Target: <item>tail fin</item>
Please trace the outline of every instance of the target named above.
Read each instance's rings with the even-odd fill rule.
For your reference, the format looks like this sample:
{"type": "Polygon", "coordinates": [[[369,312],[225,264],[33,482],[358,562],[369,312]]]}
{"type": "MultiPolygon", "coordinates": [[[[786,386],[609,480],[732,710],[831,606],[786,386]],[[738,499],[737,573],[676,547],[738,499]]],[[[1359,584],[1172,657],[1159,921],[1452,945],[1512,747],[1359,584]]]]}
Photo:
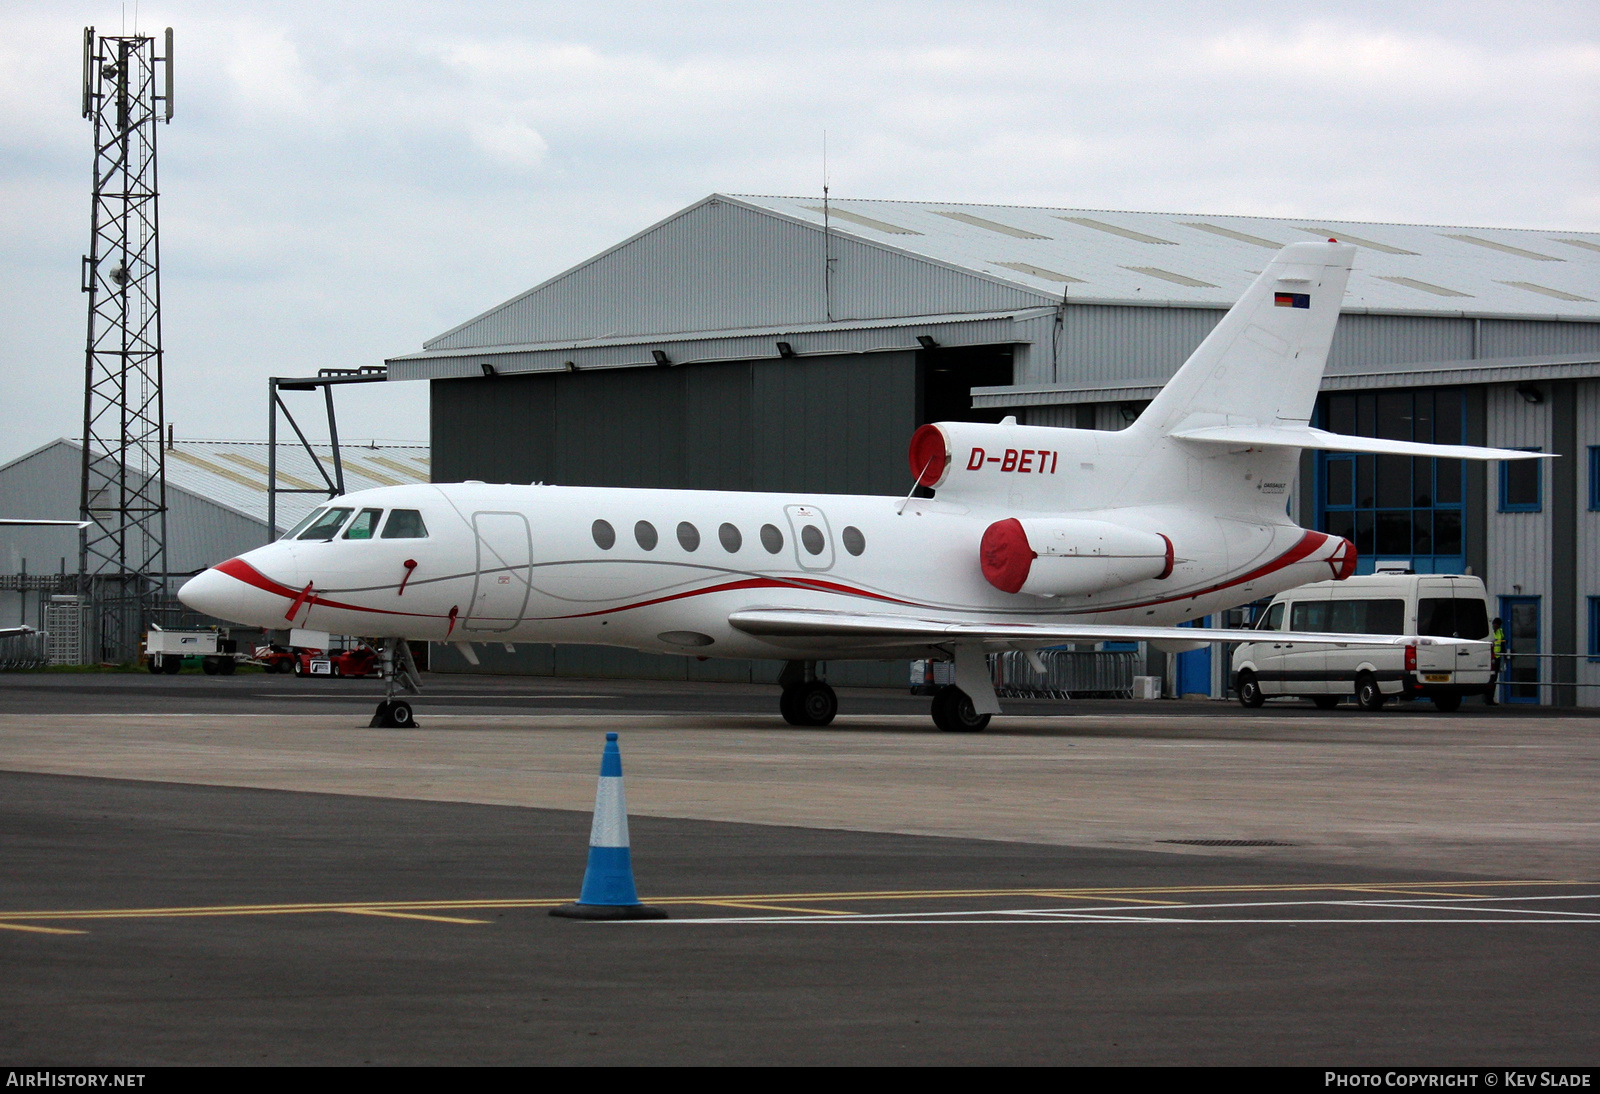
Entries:
{"type": "Polygon", "coordinates": [[[1141,415],[1133,428],[1165,435],[1178,431],[1227,426],[1306,426],[1313,410],[1356,247],[1331,241],[1327,243],[1293,243],[1284,247],[1141,415]]]}

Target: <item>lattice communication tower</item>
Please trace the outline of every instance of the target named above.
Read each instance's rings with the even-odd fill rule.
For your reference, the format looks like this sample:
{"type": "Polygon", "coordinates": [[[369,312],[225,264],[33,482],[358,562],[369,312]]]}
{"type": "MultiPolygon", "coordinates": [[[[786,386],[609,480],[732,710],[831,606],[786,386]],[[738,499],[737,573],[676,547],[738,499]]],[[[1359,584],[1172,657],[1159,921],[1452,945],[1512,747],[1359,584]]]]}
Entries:
{"type": "Polygon", "coordinates": [[[89,522],[80,538],[80,565],[95,609],[91,639],[101,660],[125,661],[137,656],[139,636],[166,608],[166,489],[164,467],[156,124],[172,119],[172,29],[165,30],[164,55],[158,55],[156,39],[142,35],[97,37],[92,27],[85,29],[83,51],[83,116],[94,120],[94,170],[90,252],[83,258],[82,289],[89,295],[80,519],[89,522]]]}

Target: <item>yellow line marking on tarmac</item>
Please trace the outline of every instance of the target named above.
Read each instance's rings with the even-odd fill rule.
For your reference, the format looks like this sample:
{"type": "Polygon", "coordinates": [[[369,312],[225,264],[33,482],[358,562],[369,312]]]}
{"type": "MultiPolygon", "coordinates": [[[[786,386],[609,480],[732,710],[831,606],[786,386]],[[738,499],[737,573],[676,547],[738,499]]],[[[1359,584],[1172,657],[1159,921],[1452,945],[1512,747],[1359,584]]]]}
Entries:
{"type": "MultiPolygon", "coordinates": [[[[1154,896],[1191,894],[1367,892],[1414,896],[1420,888],[1447,889],[1454,893],[1429,893],[1438,896],[1505,889],[1598,884],[1579,880],[1513,880],[1505,881],[1436,881],[1417,883],[1353,883],[1155,886],[1125,887],[1028,887],[723,894],[650,897],[650,903],[658,905],[764,905],[917,900],[956,900],[1022,896],[1049,899],[1082,899],[1115,900],[1131,904],[1171,904],[1154,896]]],[[[562,898],[485,898],[461,900],[443,900],[258,904],[0,912],[0,925],[25,930],[16,920],[40,921],[313,914],[358,911],[365,914],[549,908],[569,902],[562,898]]]]}
{"type": "Polygon", "coordinates": [[[84,934],[89,933],[82,930],[46,927],[8,923],[0,923],[0,929],[34,933],[61,934],[65,935],[72,934],[84,934]]]}
{"type": "Polygon", "coordinates": [[[1342,886],[1337,891],[1342,891],[1402,896],[1406,895],[1456,899],[1460,898],[1459,892],[1452,893],[1390,887],[1362,886],[1342,886]]]}
{"type": "Polygon", "coordinates": [[[427,921],[432,922],[473,925],[490,923],[490,920],[449,917],[363,908],[343,908],[337,910],[348,914],[427,921]]]}
{"type": "Polygon", "coordinates": [[[704,903],[712,906],[754,910],[766,910],[794,912],[804,914],[814,914],[844,916],[855,915],[859,913],[812,907],[796,907],[779,905],[744,902],[720,901],[708,901],[704,903]]]}

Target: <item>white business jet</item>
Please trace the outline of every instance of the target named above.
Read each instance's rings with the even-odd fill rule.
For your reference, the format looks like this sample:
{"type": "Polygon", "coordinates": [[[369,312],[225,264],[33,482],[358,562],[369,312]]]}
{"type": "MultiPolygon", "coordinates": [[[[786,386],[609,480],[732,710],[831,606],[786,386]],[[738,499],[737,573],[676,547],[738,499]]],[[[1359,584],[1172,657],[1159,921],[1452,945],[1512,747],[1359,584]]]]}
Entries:
{"type": "MultiPolygon", "coordinates": [[[[389,690],[373,724],[411,725],[412,707],[398,695],[418,688],[404,639],[455,642],[474,664],[473,643],[583,643],[698,656],[783,659],[781,713],[793,725],[824,725],[834,718],[838,700],[814,669],[818,661],[918,658],[954,660],[954,684],[935,694],[931,716],[942,730],[980,730],[1000,708],[984,659],[991,650],[1035,651],[1067,642],[1152,641],[1172,650],[1250,639],[1252,631],[1176,629],[1178,624],[1312,581],[1348,578],[1358,559],[1348,540],[1295,526],[1285,511],[1301,448],[1487,460],[1533,458],[1526,452],[1340,436],[1308,426],[1356,247],[1330,242],[1287,245],[1134,423],[1121,432],[955,422],[924,425],[910,441],[910,471],[933,498],[458,483],[385,487],[339,497],[314,511],[279,541],[213,567],[186,583],[179,596],[194,610],[248,625],[365,635],[381,648],[389,690]]],[[[1450,643],[1451,639],[1341,634],[1363,644],[1450,643]]]]}

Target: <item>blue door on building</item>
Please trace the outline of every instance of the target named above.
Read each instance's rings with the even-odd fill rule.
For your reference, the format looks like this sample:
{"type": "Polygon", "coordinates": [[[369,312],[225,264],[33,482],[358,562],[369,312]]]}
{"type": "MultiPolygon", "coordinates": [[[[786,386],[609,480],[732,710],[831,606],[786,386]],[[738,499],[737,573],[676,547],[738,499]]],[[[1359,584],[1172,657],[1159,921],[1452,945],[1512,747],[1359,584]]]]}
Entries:
{"type": "MultiPolygon", "coordinates": [[[[1211,695],[1212,686],[1212,666],[1213,648],[1209,646],[1203,649],[1180,653],[1177,658],[1177,694],[1181,696],[1193,694],[1211,695]]],[[[1210,616],[1202,619],[1184,623],[1180,626],[1210,627],[1210,616]]]]}
{"type": "Polygon", "coordinates": [[[1509,655],[1500,675],[1500,702],[1536,704],[1540,702],[1541,660],[1537,655],[1541,652],[1540,631],[1540,598],[1535,596],[1501,596],[1499,600],[1499,613],[1506,635],[1509,655]]]}

